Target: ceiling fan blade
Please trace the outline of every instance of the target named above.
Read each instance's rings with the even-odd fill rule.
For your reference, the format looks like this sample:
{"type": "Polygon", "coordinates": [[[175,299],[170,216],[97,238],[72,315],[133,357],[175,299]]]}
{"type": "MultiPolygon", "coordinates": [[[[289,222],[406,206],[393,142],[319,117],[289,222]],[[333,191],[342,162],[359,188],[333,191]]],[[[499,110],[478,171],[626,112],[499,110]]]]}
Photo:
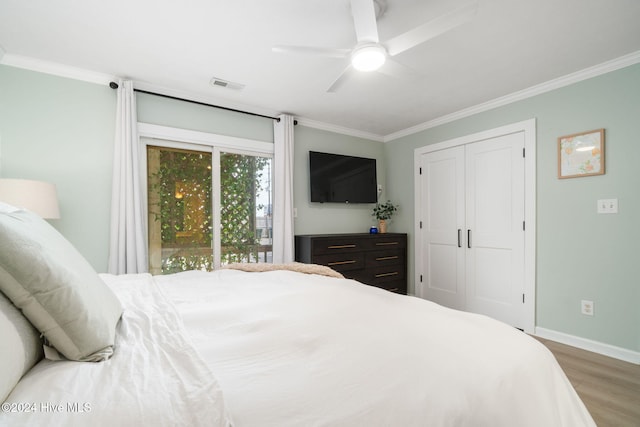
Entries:
{"type": "Polygon", "coordinates": [[[374,5],[374,0],[351,0],[351,6],[355,29],[357,39],[358,43],[365,42],[369,42],[378,43],[379,40],[374,5]]]}
{"type": "Polygon", "coordinates": [[[425,42],[462,24],[472,19],[477,10],[477,0],[464,5],[411,30],[393,38],[384,43],[390,56],[394,56],[411,48],[425,42]]]}
{"type": "Polygon", "coordinates": [[[308,55],[338,58],[345,58],[350,54],[351,50],[349,49],[336,49],[316,47],[296,46],[280,45],[272,46],[272,51],[278,53],[301,55],[308,55]]]}
{"type": "Polygon", "coordinates": [[[393,77],[401,79],[417,79],[423,76],[415,70],[400,63],[388,57],[384,65],[379,69],[377,71],[383,74],[393,77]]]}
{"type": "Polygon", "coordinates": [[[350,78],[353,72],[353,67],[349,64],[337,78],[330,86],[327,90],[327,92],[332,93],[336,92],[339,88],[343,86],[346,81],[350,78]]]}

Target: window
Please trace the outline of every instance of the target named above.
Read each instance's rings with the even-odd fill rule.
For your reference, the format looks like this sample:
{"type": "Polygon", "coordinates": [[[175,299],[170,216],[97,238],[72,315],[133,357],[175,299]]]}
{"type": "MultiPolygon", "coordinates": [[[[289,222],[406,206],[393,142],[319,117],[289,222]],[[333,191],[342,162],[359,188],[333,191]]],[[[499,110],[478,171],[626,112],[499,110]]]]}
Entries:
{"type": "Polygon", "coordinates": [[[147,146],[149,236],[150,271],[154,274],[196,269],[211,270],[214,264],[213,260],[212,171],[212,157],[211,153],[147,146]]]}
{"type": "Polygon", "coordinates": [[[235,262],[272,262],[272,157],[270,153],[232,149],[225,147],[205,146],[162,140],[142,138],[146,148],[146,164],[149,248],[149,269],[152,274],[165,274],[188,270],[212,270],[222,265],[235,262]]]}
{"type": "Polygon", "coordinates": [[[272,243],[271,188],[271,158],[229,153],[221,153],[220,160],[220,181],[221,201],[220,205],[221,235],[221,264],[237,262],[270,262],[272,243]]]}

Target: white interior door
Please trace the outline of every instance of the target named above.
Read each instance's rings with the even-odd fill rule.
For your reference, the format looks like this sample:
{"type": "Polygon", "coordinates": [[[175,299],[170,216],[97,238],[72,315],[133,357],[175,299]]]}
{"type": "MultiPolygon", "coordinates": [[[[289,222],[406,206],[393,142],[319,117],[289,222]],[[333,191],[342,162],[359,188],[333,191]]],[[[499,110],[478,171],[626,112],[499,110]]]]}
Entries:
{"type": "Polygon", "coordinates": [[[422,211],[425,215],[421,234],[422,252],[424,256],[425,268],[423,278],[423,295],[420,295],[440,304],[461,310],[465,310],[465,267],[463,246],[465,217],[464,216],[464,147],[455,147],[450,149],[424,154],[422,160],[422,211]]]}
{"type": "Polygon", "coordinates": [[[523,328],[524,258],[524,160],[523,156],[524,138],[521,132],[466,145],[465,149],[466,175],[466,225],[467,229],[466,266],[466,310],[487,315],[519,328],[523,328]]]}

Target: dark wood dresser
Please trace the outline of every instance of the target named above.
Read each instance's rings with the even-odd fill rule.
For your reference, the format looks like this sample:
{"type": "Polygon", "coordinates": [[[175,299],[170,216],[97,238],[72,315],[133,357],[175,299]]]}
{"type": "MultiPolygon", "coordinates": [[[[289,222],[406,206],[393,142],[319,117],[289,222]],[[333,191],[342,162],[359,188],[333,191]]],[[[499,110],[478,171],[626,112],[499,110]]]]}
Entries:
{"type": "Polygon", "coordinates": [[[355,234],[295,235],[295,259],[299,262],[318,264],[328,266],[341,273],[348,278],[357,280],[363,283],[398,293],[407,294],[407,234],[401,233],[394,233],[374,234],[363,233],[355,234]]]}

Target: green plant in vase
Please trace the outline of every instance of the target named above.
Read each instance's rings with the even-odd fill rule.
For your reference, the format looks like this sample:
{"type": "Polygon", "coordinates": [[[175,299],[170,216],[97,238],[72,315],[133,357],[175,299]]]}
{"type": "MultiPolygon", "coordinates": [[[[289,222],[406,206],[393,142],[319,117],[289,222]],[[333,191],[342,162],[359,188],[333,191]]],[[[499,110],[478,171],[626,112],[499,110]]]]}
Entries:
{"type": "Polygon", "coordinates": [[[390,220],[394,213],[398,210],[398,206],[393,204],[389,199],[385,203],[377,203],[373,209],[372,215],[378,220],[380,233],[386,233],[387,229],[387,221],[390,220]]]}

